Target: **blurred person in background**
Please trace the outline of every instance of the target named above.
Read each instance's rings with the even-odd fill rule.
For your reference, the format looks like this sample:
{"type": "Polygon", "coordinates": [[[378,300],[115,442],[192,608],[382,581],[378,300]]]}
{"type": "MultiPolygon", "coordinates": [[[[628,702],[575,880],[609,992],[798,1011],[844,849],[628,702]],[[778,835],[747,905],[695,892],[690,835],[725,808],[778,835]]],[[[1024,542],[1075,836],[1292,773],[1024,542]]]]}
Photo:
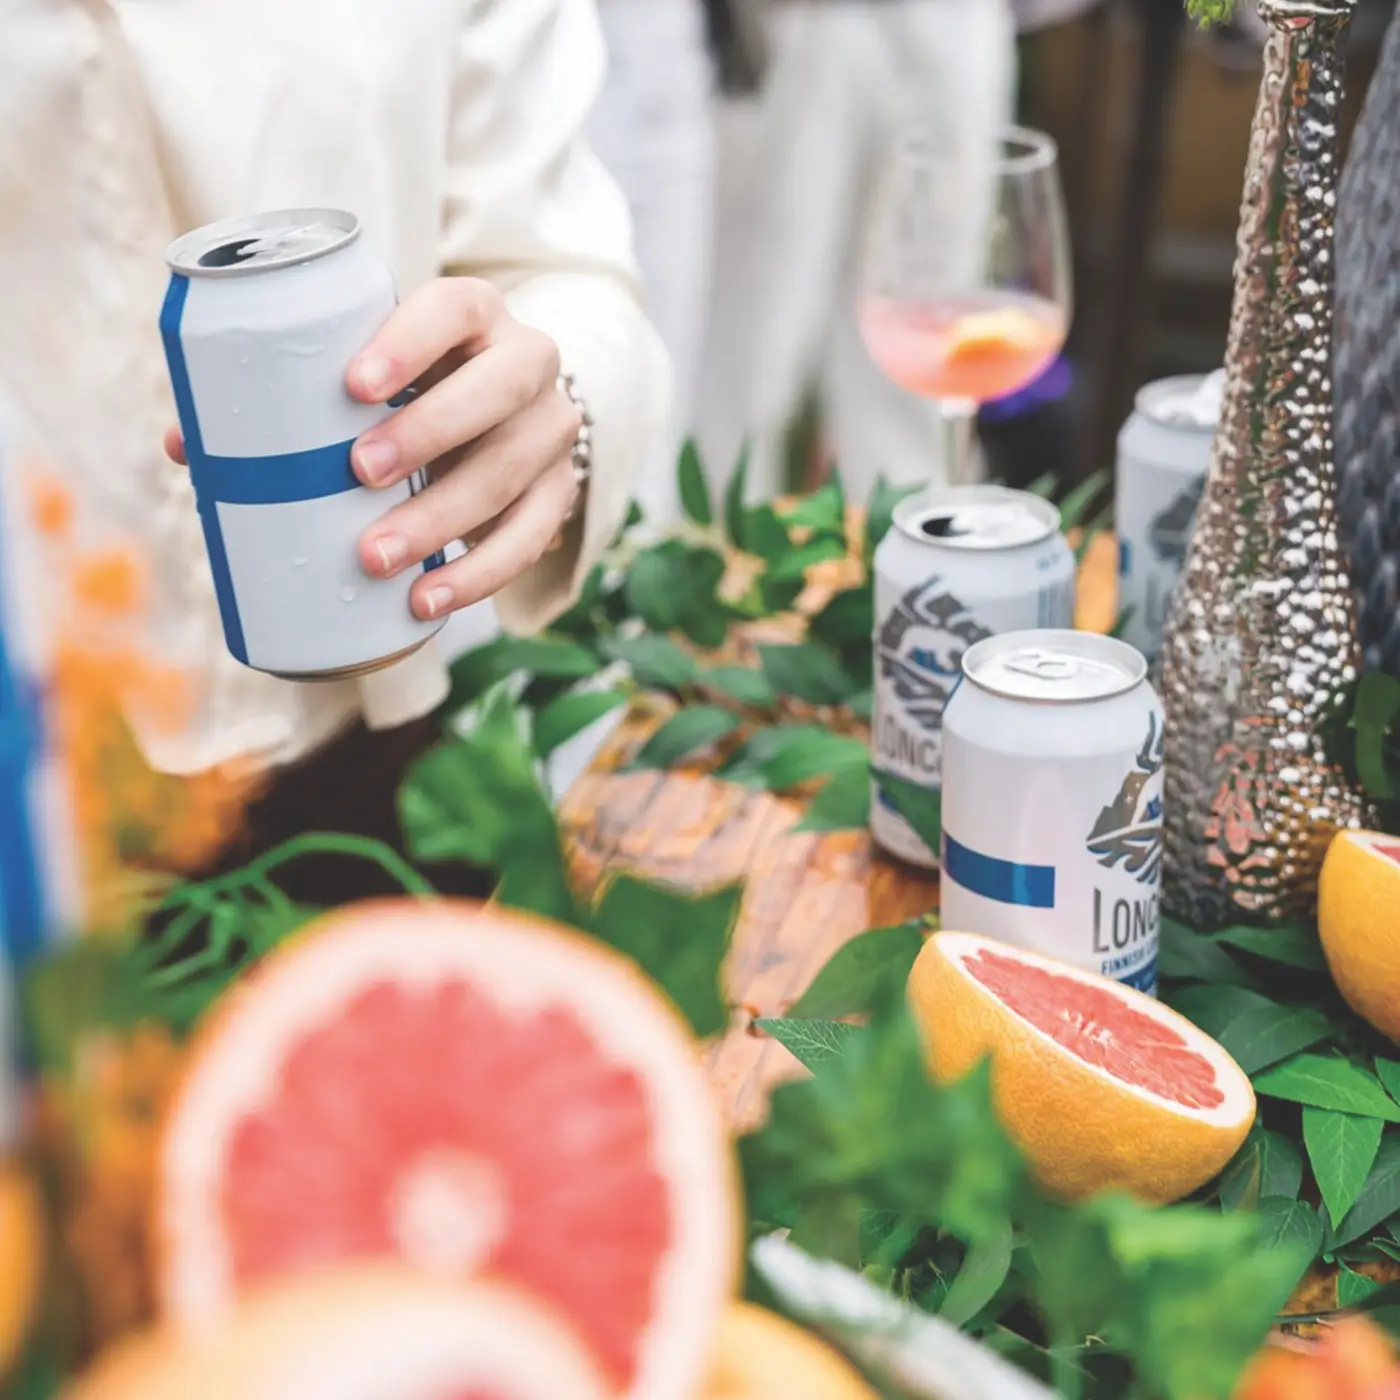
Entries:
{"type": "MultiPolygon", "coordinates": [[[[243,668],[226,652],[189,475],[162,452],[162,435],[176,419],[156,324],[166,286],[165,250],[178,233],[218,219],[277,207],[326,206],[352,210],[397,272],[402,305],[348,373],[351,393],[377,403],[423,377],[425,392],[351,456],[362,481],[385,484],[431,462],[435,482],[372,528],[358,546],[367,571],[393,574],[464,535],[477,547],[416,585],[418,615],[448,615],[491,594],[511,630],[537,629],[567,605],[580,578],[618,528],[643,457],[665,422],[666,358],[637,301],[625,201],[580,135],[604,74],[604,49],[593,0],[327,0],[84,4],[7,0],[0,57],[0,367],[36,444],[63,474],[89,534],[134,546],[149,577],[150,646],[191,680],[196,704],[177,732],[132,709],[128,719],[151,765],[190,774],[249,759],[277,772],[227,863],[307,829],[349,830],[395,840],[394,791],[406,761],[434,737],[447,674],[431,648],[363,683],[295,684],[243,668]],[[556,377],[569,372],[592,418],[592,475],[580,491],[572,460],[582,416],[556,377]]],[[[342,876],[302,898],[353,897],[342,876]]]]}
{"type": "Polygon", "coordinates": [[[739,15],[752,35],[757,5],[767,60],[758,90],[726,97],[720,105],[718,189],[711,316],[702,364],[697,413],[698,440],[712,478],[726,476],[746,438],[753,448],[748,489],[761,497],[783,488],[784,439],[810,391],[820,403],[824,442],[854,494],[865,493],[879,473],[899,483],[942,479],[941,438],[937,407],[899,389],[880,373],[862,346],[856,319],[857,272],[864,218],[875,173],[896,129],[910,122],[925,123],[959,141],[992,145],[997,129],[1011,118],[1015,31],[1007,0],[713,0],[739,15]]]}
{"type": "Polygon", "coordinates": [[[676,457],[693,417],[693,390],[698,371],[710,283],[714,187],[713,76],[705,0],[598,0],[609,56],[608,75],[588,128],[591,144],[623,188],[631,209],[647,309],[669,352],[674,372],[675,390],[669,427],[649,456],[634,492],[649,521],[662,529],[678,523],[682,514],[676,482],[676,457]]]}

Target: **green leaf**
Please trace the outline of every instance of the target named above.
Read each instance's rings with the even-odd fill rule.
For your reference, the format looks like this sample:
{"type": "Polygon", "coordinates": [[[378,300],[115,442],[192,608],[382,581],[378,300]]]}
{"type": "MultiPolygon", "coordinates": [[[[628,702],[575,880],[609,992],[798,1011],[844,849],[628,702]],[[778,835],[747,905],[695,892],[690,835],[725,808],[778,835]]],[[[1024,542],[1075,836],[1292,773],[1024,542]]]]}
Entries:
{"type": "Polygon", "coordinates": [[[1356,734],[1355,757],[1357,772],[1368,795],[1379,800],[1388,800],[1397,797],[1397,784],[1386,760],[1385,743],[1387,732],[1400,715],[1400,681],[1381,672],[1368,670],[1362,677],[1358,687],[1352,723],[1356,734]]]}
{"type": "Polygon", "coordinates": [[[815,725],[785,725],[756,731],[720,774],[729,780],[781,791],[811,780],[847,769],[868,770],[868,750],[863,742],[853,737],[831,733],[815,725]]]}
{"type": "Polygon", "coordinates": [[[731,543],[741,549],[746,548],[745,535],[745,500],[750,449],[746,441],[741,450],[738,460],[726,486],[725,497],[725,515],[726,533],[731,543]]]}
{"type": "Polygon", "coordinates": [[[737,920],[742,891],[734,886],[701,896],[658,884],[645,883],[627,875],[616,875],[608,883],[587,925],[596,936],[633,960],[663,989],[690,1023],[697,1036],[708,1037],[722,1032],[728,1024],[728,1011],[721,985],[721,970],[737,920]]]}
{"type": "Polygon", "coordinates": [[[774,560],[767,572],[767,578],[772,581],[803,580],[807,571],[816,565],[847,557],[844,542],[830,537],[820,537],[793,549],[774,560]]]}
{"type": "Polygon", "coordinates": [[[483,693],[508,675],[521,670],[538,677],[563,680],[579,680],[594,676],[602,667],[593,650],[572,640],[544,635],[532,637],[501,636],[459,656],[450,667],[452,688],[450,703],[456,709],[483,693]]]}
{"type": "Polygon", "coordinates": [[[815,1070],[830,1060],[841,1056],[852,1039],[867,1033],[863,1028],[843,1022],[816,1019],[794,1020],[783,1018],[759,1018],[754,1025],[778,1041],[809,1069],[815,1070]]]}
{"type": "Polygon", "coordinates": [[[853,686],[833,654],[816,642],[794,645],[760,645],[758,649],[764,673],[777,692],[820,705],[837,705],[851,693],[853,686]]]}
{"type": "Polygon", "coordinates": [[[818,640],[838,649],[852,645],[870,648],[873,629],[873,585],[868,579],[863,585],[836,593],[808,624],[811,635],[818,640]]]}
{"type": "Polygon", "coordinates": [[[743,548],[749,553],[771,562],[781,559],[794,549],[789,534],[781,519],[771,505],[763,504],[748,509],[745,514],[743,548]]]}
{"type": "Polygon", "coordinates": [[[632,638],[609,637],[602,640],[602,646],[608,657],[627,664],[640,686],[674,690],[694,682],[699,674],[699,668],[693,658],[667,637],[646,633],[632,638]]]}
{"type": "Polygon", "coordinates": [[[1222,1175],[1220,1198],[1222,1207],[1228,1211],[1239,1208],[1256,1209],[1260,1199],[1266,1197],[1297,1198],[1302,1184],[1303,1164],[1300,1152],[1291,1140],[1256,1123],[1245,1143],[1222,1175]]]}
{"type": "Polygon", "coordinates": [[[1400,1210],[1400,1136],[1385,1135],[1366,1181],[1349,1212],[1333,1230],[1328,1241],[1328,1250],[1334,1250],[1365,1235],[1400,1210]]]}
{"type": "Polygon", "coordinates": [[[846,702],[846,708],[855,718],[868,722],[872,720],[873,706],[873,695],[871,689],[867,688],[852,694],[846,702]]]}
{"type": "Polygon", "coordinates": [[[717,706],[700,704],[687,706],[674,715],[653,733],[629,766],[638,769],[671,767],[698,750],[709,748],[739,728],[742,722],[738,715],[717,706]]]}
{"type": "Polygon", "coordinates": [[[1094,471],[1062,498],[1058,505],[1061,518],[1061,528],[1067,532],[1081,526],[1087,509],[1094,499],[1103,492],[1110,480],[1110,473],[1101,468],[1094,471]]]}
{"type": "Polygon", "coordinates": [[[1342,1265],[1339,1269],[1336,1287],[1337,1304],[1341,1308],[1353,1308],[1379,1291],[1382,1285],[1377,1282],[1342,1265]]]}
{"type": "Polygon", "coordinates": [[[1244,1011],[1227,1025],[1217,1038],[1246,1072],[1251,1075],[1327,1038],[1332,1030],[1331,1022],[1323,1013],[1311,1008],[1265,1004],[1244,1011]]]}
{"type": "Polygon", "coordinates": [[[713,523],[713,510],[700,456],[697,446],[693,439],[687,439],[681,449],[678,461],[678,484],[681,503],[687,517],[697,524],[704,526],[713,523]]]}
{"type": "Polygon", "coordinates": [[[828,482],[784,509],[783,516],[789,525],[803,526],[814,530],[844,534],[845,522],[845,498],[839,476],[834,475],[828,482]]]}
{"type": "Polygon", "coordinates": [[[640,553],[629,568],[624,587],[626,599],[631,612],[642,620],[654,631],[665,632],[678,627],[683,616],[691,581],[685,570],[684,549],[671,540],[640,553]]]}
{"type": "Polygon", "coordinates": [[[895,507],[903,500],[921,488],[916,485],[892,487],[882,475],[877,477],[867,504],[864,554],[867,564],[872,562],[875,551],[892,524],[895,507]]]}
{"type": "Polygon", "coordinates": [[[1199,981],[1212,984],[1227,983],[1247,987],[1254,986],[1254,978],[1221,947],[1207,937],[1164,915],[1159,922],[1159,970],[1163,979],[1181,981],[1199,981]]]}
{"type": "Polygon", "coordinates": [[[1299,1275],[1316,1258],[1322,1247],[1323,1229],[1321,1220],[1313,1207],[1304,1201],[1277,1197],[1263,1197],[1259,1205],[1260,1233],[1259,1245],[1264,1249],[1283,1248],[1296,1251],[1300,1259],[1306,1254],[1306,1259],[1299,1271],[1299,1275]]]}
{"type": "Polygon", "coordinates": [[[811,801],[804,818],[794,831],[816,833],[864,828],[868,823],[869,816],[871,784],[867,764],[853,763],[836,771],[811,801]]]}
{"type": "Polygon", "coordinates": [[[1001,1227],[970,1247],[939,1311],[939,1317],[956,1327],[966,1325],[992,1301],[1006,1280],[1012,1263],[1014,1234],[1009,1220],[1003,1222],[1001,1227]]]}
{"type": "Polygon", "coordinates": [[[1340,1058],[1311,1054],[1300,1054],[1263,1072],[1254,1079],[1255,1091],[1268,1096],[1312,1106],[1383,1119],[1390,1122],[1400,1122],[1400,1107],[1386,1095],[1376,1078],[1354,1063],[1340,1058]]]}
{"type": "Polygon", "coordinates": [[[1310,1163],[1330,1219],[1339,1222],[1353,1206],[1371,1171],[1381,1142],[1384,1124],[1378,1119],[1305,1106],[1302,1116],[1303,1135],[1310,1163]]]}
{"type": "Polygon", "coordinates": [[[1400,1101],[1400,1062],[1377,1056],[1374,1062],[1376,1073],[1391,1097],[1400,1101]]]}
{"type": "Polygon", "coordinates": [[[867,931],[844,944],[818,973],[806,991],[785,1013],[788,1019],[814,1018],[833,1019],[865,1014],[884,1004],[892,988],[902,991],[924,942],[918,923],[912,922],[867,931]]]}
{"type": "Polygon", "coordinates": [[[757,707],[770,707],[777,701],[777,695],[770,683],[761,671],[741,666],[724,666],[710,669],[701,673],[698,680],[700,684],[742,704],[757,707]]]}
{"type": "Polygon", "coordinates": [[[1219,1039],[1225,1030],[1237,1017],[1252,1009],[1275,1005],[1268,998],[1247,988],[1226,983],[1212,985],[1193,983],[1171,987],[1162,999],[1213,1038],[1219,1039]]]}
{"type": "Polygon", "coordinates": [[[1234,0],[1186,0],[1188,13],[1203,28],[1216,23],[1223,23],[1229,20],[1233,12],[1234,0]]]}
{"type": "MultiPolygon", "coordinates": [[[[813,1079],[783,1085],[772,1093],[766,1127],[739,1142],[750,1219],[788,1222],[813,1209],[850,1213],[869,1208],[938,1223],[970,1243],[1000,1231],[1023,1181],[1024,1167],[997,1120],[991,1104],[989,1071],[985,1064],[955,1084],[938,1085],[927,1075],[920,1037],[905,1007],[898,1005],[862,1033],[849,1036],[840,1056],[824,1061],[813,1079]]],[[[788,1027],[811,1026],[812,1022],[791,1021],[788,1027]]]]}
{"type": "Polygon", "coordinates": [[[627,694],[618,690],[601,690],[566,694],[558,697],[540,710],[534,719],[533,740],[535,753],[541,758],[545,758],[605,715],[628,702],[627,694]]]}
{"type": "Polygon", "coordinates": [[[1269,929],[1245,926],[1231,927],[1212,935],[1215,942],[1227,945],[1266,959],[1310,971],[1326,971],[1326,966],[1315,926],[1287,925],[1269,929]]]}
{"type": "Polygon", "coordinates": [[[926,788],[883,770],[874,770],[874,778],[880,792],[892,802],[899,813],[931,851],[937,853],[941,845],[941,789],[926,788]]]}

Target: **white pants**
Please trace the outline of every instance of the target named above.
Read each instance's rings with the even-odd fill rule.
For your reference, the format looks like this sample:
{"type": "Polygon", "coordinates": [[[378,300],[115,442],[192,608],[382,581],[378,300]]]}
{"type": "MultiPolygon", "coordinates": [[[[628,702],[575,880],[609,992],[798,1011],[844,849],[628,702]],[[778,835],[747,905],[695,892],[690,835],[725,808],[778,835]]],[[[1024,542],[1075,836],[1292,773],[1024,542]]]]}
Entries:
{"type": "Polygon", "coordinates": [[[677,450],[693,419],[693,399],[708,298],[713,207],[712,77],[700,0],[600,0],[599,8],[609,48],[609,76],[590,121],[589,141],[623,188],[633,213],[637,256],[645,283],[648,309],[673,361],[675,389],[672,428],[647,463],[635,492],[649,519],[665,527],[681,518],[675,468],[677,450]]]}
{"type": "Polygon", "coordinates": [[[874,367],[860,341],[855,317],[857,253],[873,174],[896,127],[922,118],[972,139],[990,136],[1009,117],[1014,59],[1014,29],[1005,0],[784,0],[773,5],[772,64],[761,96],[721,104],[714,296],[700,382],[698,438],[712,475],[725,475],[746,437],[753,448],[749,482],[753,498],[778,490],[782,438],[809,386],[820,392],[827,439],[853,495],[866,492],[878,473],[900,483],[940,478],[943,471],[938,417],[932,405],[896,388],[874,367]]]}

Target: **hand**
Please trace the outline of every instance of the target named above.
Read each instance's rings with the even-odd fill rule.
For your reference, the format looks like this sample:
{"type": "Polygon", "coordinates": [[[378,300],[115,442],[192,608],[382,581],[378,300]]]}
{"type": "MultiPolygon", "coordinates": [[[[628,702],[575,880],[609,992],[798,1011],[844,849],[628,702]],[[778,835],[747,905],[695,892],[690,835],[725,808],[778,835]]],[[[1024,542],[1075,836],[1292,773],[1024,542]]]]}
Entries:
{"type": "MultiPolygon", "coordinates": [[[[350,460],[364,485],[382,490],[427,467],[431,485],[393,508],[361,537],[361,565],[374,577],[390,578],[417,564],[456,538],[472,546],[467,554],[417,579],[410,596],[417,617],[435,619],[492,595],[540,559],[570,515],[578,495],[570,454],[582,422],[578,410],[557,387],[560,354],[550,337],[514,320],[494,286],[473,278],[439,278],[401,304],[347,371],[350,395],[365,403],[383,403],[416,383],[419,397],[357,440],[350,460]]],[[[166,435],[166,450],[177,462],[185,459],[178,431],[166,435]]]]}

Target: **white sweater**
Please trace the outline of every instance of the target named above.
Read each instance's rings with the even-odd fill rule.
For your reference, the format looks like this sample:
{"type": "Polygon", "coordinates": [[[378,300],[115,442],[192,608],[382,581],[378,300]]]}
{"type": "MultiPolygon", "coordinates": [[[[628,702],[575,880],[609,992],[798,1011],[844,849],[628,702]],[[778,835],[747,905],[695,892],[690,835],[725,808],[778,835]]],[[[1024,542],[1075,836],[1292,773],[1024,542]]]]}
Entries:
{"type": "Polygon", "coordinates": [[[72,483],[85,538],[135,543],[156,582],[148,645],[196,680],[200,704],[178,734],[131,717],[149,760],[170,772],[196,771],[244,754],[284,763],[319,745],[358,711],[391,723],[431,710],[445,689],[441,661],[421,659],[368,684],[294,685],[244,669],[226,653],[187,472],[164,459],[160,435],[176,421],[157,332],[168,244],[177,233],[222,217],[276,207],[326,205],[353,210],[396,269],[401,295],[446,270],[488,277],[506,289],[515,315],[552,333],[598,420],[581,556],[553,555],[496,600],[506,627],[533,629],[568,602],[571,586],[619,525],[634,475],[667,414],[666,357],[637,303],[627,212],[617,189],[578,136],[602,77],[604,58],[593,0],[0,0],[0,383],[14,400],[29,442],[72,483]]]}

